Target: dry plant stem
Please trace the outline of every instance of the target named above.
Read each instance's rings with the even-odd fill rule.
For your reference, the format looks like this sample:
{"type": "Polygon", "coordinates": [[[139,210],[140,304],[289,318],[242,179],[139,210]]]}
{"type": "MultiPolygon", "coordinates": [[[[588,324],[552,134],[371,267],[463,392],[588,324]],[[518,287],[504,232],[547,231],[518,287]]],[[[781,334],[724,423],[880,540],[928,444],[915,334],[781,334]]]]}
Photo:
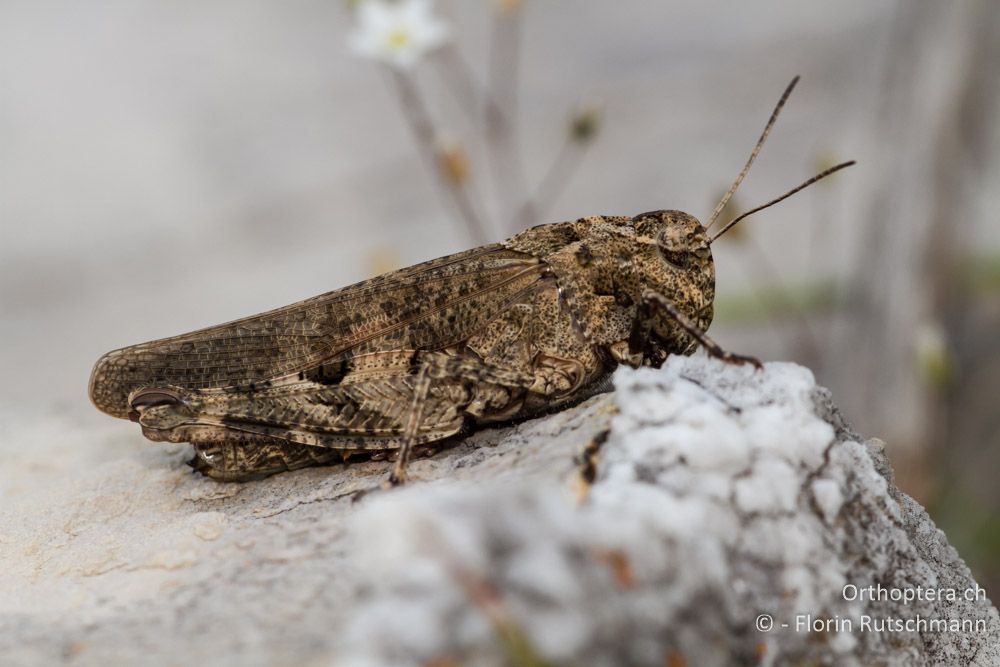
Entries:
{"type": "Polygon", "coordinates": [[[449,181],[444,175],[437,162],[437,138],[438,134],[424,101],[413,81],[407,74],[389,67],[389,74],[399,98],[400,104],[422,155],[444,191],[449,195],[457,209],[473,243],[482,244],[488,242],[490,236],[486,223],[477,211],[466,187],[449,181]]]}
{"type": "Polygon", "coordinates": [[[468,116],[477,120],[481,104],[487,102],[478,86],[470,67],[453,44],[449,43],[439,49],[429,60],[434,63],[441,80],[455,99],[460,109],[468,116]]]}
{"type": "Polygon", "coordinates": [[[489,156],[489,163],[498,205],[500,219],[505,222],[512,219],[515,202],[523,201],[529,192],[518,143],[516,124],[517,96],[521,34],[521,11],[498,11],[495,16],[491,43],[488,98],[496,104],[487,104],[484,109],[485,135],[489,156]]]}
{"type": "Polygon", "coordinates": [[[478,126],[488,115],[509,126],[510,121],[497,101],[482,87],[468,63],[453,45],[449,44],[441,48],[432,59],[436,66],[441,80],[454,97],[459,107],[478,126]]]}
{"type": "Polygon", "coordinates": [[[590,142],[580,143],[568,135],[555,159],[529,198],[521,205],[514,219],[513,231],[518,231],[538,222],[547,214],[552,205],[568,184],[582,160],[583,155],[590,142]]]}

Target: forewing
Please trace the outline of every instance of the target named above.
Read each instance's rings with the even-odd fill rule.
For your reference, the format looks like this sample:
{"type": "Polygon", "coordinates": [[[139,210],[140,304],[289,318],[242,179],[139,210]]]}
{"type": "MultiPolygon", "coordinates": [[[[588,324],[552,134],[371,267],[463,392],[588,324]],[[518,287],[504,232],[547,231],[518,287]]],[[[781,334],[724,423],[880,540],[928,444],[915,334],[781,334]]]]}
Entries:
{"type": "Polygon", "coordinates": [[[128,414],[127,397],[131,391],[144,386],[173,385],[191,389],[243,385],[312,369],[322,364],[360,354],[395,349],[441,349],[461,342],[538,283],[544,274],[544,264],[529,254],[490,245],[420,264],[268,312],[186,334],[116,350],[103,356],[95,366],[90,379],[90,398],[100,410],[121,418],[128,414]]]}

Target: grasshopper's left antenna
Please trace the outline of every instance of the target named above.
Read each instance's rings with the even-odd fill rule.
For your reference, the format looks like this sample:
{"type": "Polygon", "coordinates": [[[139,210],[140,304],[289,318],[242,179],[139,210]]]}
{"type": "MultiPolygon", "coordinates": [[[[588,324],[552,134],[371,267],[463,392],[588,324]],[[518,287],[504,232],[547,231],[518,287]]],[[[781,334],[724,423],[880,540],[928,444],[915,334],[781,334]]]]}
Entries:
{"type": "Polygon", "coordinates": [[[713,226],[746,175],[761,149],[778,117],[780,112],[800,78],[797,74],[787,86],[772,113],[747,162],[727,192],[716,206],[705,227],[706,231],[713,226]]]}

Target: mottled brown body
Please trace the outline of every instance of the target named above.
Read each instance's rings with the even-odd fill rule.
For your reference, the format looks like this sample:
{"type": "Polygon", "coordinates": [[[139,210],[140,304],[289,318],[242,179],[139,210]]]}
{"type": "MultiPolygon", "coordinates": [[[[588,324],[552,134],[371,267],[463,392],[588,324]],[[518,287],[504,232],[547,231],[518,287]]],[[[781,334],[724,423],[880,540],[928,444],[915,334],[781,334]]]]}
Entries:
{"type": "Polygon", "coordinates": [[[666,312],[648,309],[648,290],[663,295],[702,332],[713,317],[714,271],[708,237],[697,219],[677,211],[659,211],[632,217],[599,216],[535,227],[504,241],[403,269],[286,307],[219,326],[109,352],[97,362],[89,384],[93,404],[110,415],[136,420],[151,440],[194,443],[198,456],[197,469],[221,479],[243,479],[333,461],[357,451],[392,450],[402,445],[420,371],[426,373],[426,393],[415,425],[413,444],[432,443],[482,424],[525,418],[579,400],[593,392],[618,364],[659,366],[668,354],[690,354],[697,341],[666,312]]]}
{"type": "MultiPolygon", "coordinates": [[[[711,238],[698,219],[679,211],[655,211],[631,217],[597,216],[532,228],[505,241],[416,265],[276,310],[215,327],[110,352],[97,361],[90,380],[90,399],[105,413],[139,422],[151,440],[194,443],[197,469],[218,479],[239,480],[340,460],[359,452],[400,452],[390,481],[402,482],[409,453],[414,446],[428,446],[479,425],[529,417],[583,399],[601,386],[618,364],[659,367],[669,354],[690,354],[699,343],[712,355],[729,362],[761,364],[755,359],[725,352],[705,334],[712,320],[715,280],[711,243],[746,217],[853,163],[849,161],[826,170],[782,196],[733,219],[711,238]]],[[[786,88],[744,168],[709,218],[710,229],[747,173],[796,82],[797,76],[786,88]]]]}

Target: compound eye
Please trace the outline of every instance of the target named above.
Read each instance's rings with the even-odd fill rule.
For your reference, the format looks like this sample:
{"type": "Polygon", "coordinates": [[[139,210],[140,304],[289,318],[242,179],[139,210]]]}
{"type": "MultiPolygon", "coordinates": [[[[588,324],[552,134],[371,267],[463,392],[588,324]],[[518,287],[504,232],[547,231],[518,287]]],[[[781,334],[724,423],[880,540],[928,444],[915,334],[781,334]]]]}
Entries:
{"type": "Polygon", "coordinates": [[[660,254],[666,263],[678,269],[684,269],[688,266],[690,255],[690,240],[684,236],[684,233],[680,230],[668,227],[662,230],[657,237],[657,246],[660,254]]]}

